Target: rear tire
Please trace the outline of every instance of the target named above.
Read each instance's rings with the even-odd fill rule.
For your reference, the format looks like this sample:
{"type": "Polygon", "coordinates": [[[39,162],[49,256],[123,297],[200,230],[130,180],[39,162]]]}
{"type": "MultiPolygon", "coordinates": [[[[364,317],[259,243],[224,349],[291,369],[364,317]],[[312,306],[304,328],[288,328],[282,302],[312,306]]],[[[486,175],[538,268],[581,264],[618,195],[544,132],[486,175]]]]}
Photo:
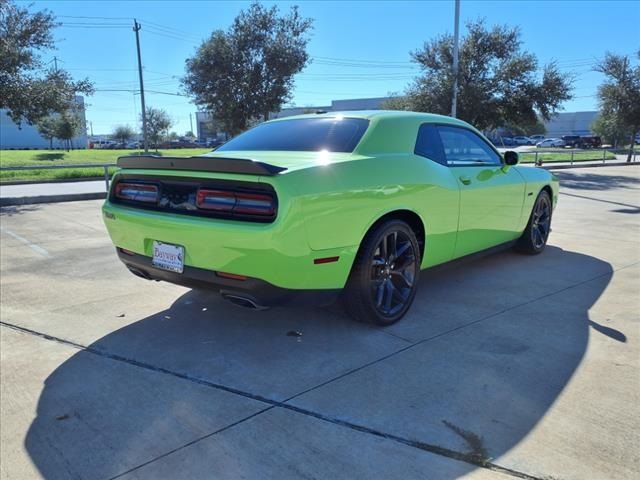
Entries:
{"type": "Polygon", "coordinates": [[[421,262],[419,245],[415,235],[410,226],[400,220],[389,220],[379,225],[367,234],[362,243],[355,260],[342,297],[345,308],[349,315],[357,321],[383,326],[391,325],[401,319],[409,309],[414,299],[417,288],[421,262]]]}
{"type": "Polygon", "coordinates": [[[516,250],[524,253],[533,255],[541,253],[545,248],[551,228],[552,206],[551,199],[547,191],[543,190],[539,194],[535,202],[527,225],[522,235],[516,245],[516,250]]]}

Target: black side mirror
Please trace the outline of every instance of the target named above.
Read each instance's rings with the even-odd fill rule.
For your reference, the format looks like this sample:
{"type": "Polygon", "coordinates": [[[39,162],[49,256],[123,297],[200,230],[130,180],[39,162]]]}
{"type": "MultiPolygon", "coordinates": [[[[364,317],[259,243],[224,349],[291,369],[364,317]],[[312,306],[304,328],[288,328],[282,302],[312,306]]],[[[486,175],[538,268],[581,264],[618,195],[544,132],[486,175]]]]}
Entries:
{"type": "Polygon", "coordinates": [[[506,151],[504,154],[504,158],[505,164],[510,166],[517,165],[519,161],[519,157],[517,152],[513,151],[506,151]]]}

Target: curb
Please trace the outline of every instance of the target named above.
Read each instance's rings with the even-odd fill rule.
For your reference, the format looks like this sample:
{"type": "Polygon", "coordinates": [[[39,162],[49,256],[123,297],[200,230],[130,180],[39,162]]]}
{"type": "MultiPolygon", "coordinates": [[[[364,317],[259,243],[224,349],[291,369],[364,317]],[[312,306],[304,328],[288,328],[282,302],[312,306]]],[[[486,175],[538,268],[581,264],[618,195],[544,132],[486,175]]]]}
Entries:
{"type": "Polygon", "coordinates": [[[92,192],[90,193],[67,194],[55,195],[47,195],[24,197],[8,197],[0,198],[0,207],[20,205],[24,205],[46,203],[54,203],[102,199],[106,198],[106,192],[92,192]]]}
{"type": "MultiPolygon", "coordinates": [[[[90,181],[106,181],[104,176],[99,177],[92,177],[70,178],[54,180],[27,180],[5,181],[0,181],[0,186],[22,185],[35,184],[47,184],[68,183],[72,183],[90,181]]],[[[110,179],[111,182],[111,176],[110,179]]]]}
{"type": "Polygon", "coordinates": [[[601,163],[586,165],[544,165],[536,167],[548,170],[576,169],[577,168],[587,168],[610,167],[615,167],[632,166],[634,165],[639,166],[640,162],[611,162],[609,163],[601,163]]]}

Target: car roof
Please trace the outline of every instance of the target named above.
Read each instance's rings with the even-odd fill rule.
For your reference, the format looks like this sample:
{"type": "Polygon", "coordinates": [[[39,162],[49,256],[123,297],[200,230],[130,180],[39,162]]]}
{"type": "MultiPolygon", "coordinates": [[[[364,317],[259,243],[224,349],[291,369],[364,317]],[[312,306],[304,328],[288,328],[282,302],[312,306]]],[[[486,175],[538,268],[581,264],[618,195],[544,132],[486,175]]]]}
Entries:
{"type": "Polygon", "coordinates": [[[442,123],[457,123],[467,125],[467,123],[457,119],[448,116],[430,113],[396,110],[350,110],[348,111],[335,111],[316,113],[312,113],[283,117],[277,118],[270,121],[278,121],[309,118],[331,118],[339,116],[348,118],[381,119],[402,119],[413,118],[419,121],[427,122],[442,123]]]}

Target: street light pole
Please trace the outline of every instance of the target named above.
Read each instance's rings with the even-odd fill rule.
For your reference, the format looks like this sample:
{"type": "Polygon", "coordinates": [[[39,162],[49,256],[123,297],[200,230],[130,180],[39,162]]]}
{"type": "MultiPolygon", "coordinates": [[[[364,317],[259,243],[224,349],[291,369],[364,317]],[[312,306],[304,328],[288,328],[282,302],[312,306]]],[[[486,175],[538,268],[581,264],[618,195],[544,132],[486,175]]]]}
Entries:
{"type": "Polygon", "coordinates": [[[454,32],[453,61],[453,76],[454,80],[453,85],[452,99],[451,116],[455,118],[457,115],[457,99],[458,81],[459,59],[459,27],[460,5],[460,0],[455,0],[455,9],[454,32]]]}
{"type": "Polygon", "coordinates": [[[147,153],[148,149],[146,117],[144,90],[141,56],[139,36],[139,30],[141,29],[141,25],[134,18],[134,25],[133,29],[135,33],[136,37],[137,55],[140,87],[141,105],[142,110],[141,117],[142,115],[143,133],[143,138],[144,152],[147,153]]]}

